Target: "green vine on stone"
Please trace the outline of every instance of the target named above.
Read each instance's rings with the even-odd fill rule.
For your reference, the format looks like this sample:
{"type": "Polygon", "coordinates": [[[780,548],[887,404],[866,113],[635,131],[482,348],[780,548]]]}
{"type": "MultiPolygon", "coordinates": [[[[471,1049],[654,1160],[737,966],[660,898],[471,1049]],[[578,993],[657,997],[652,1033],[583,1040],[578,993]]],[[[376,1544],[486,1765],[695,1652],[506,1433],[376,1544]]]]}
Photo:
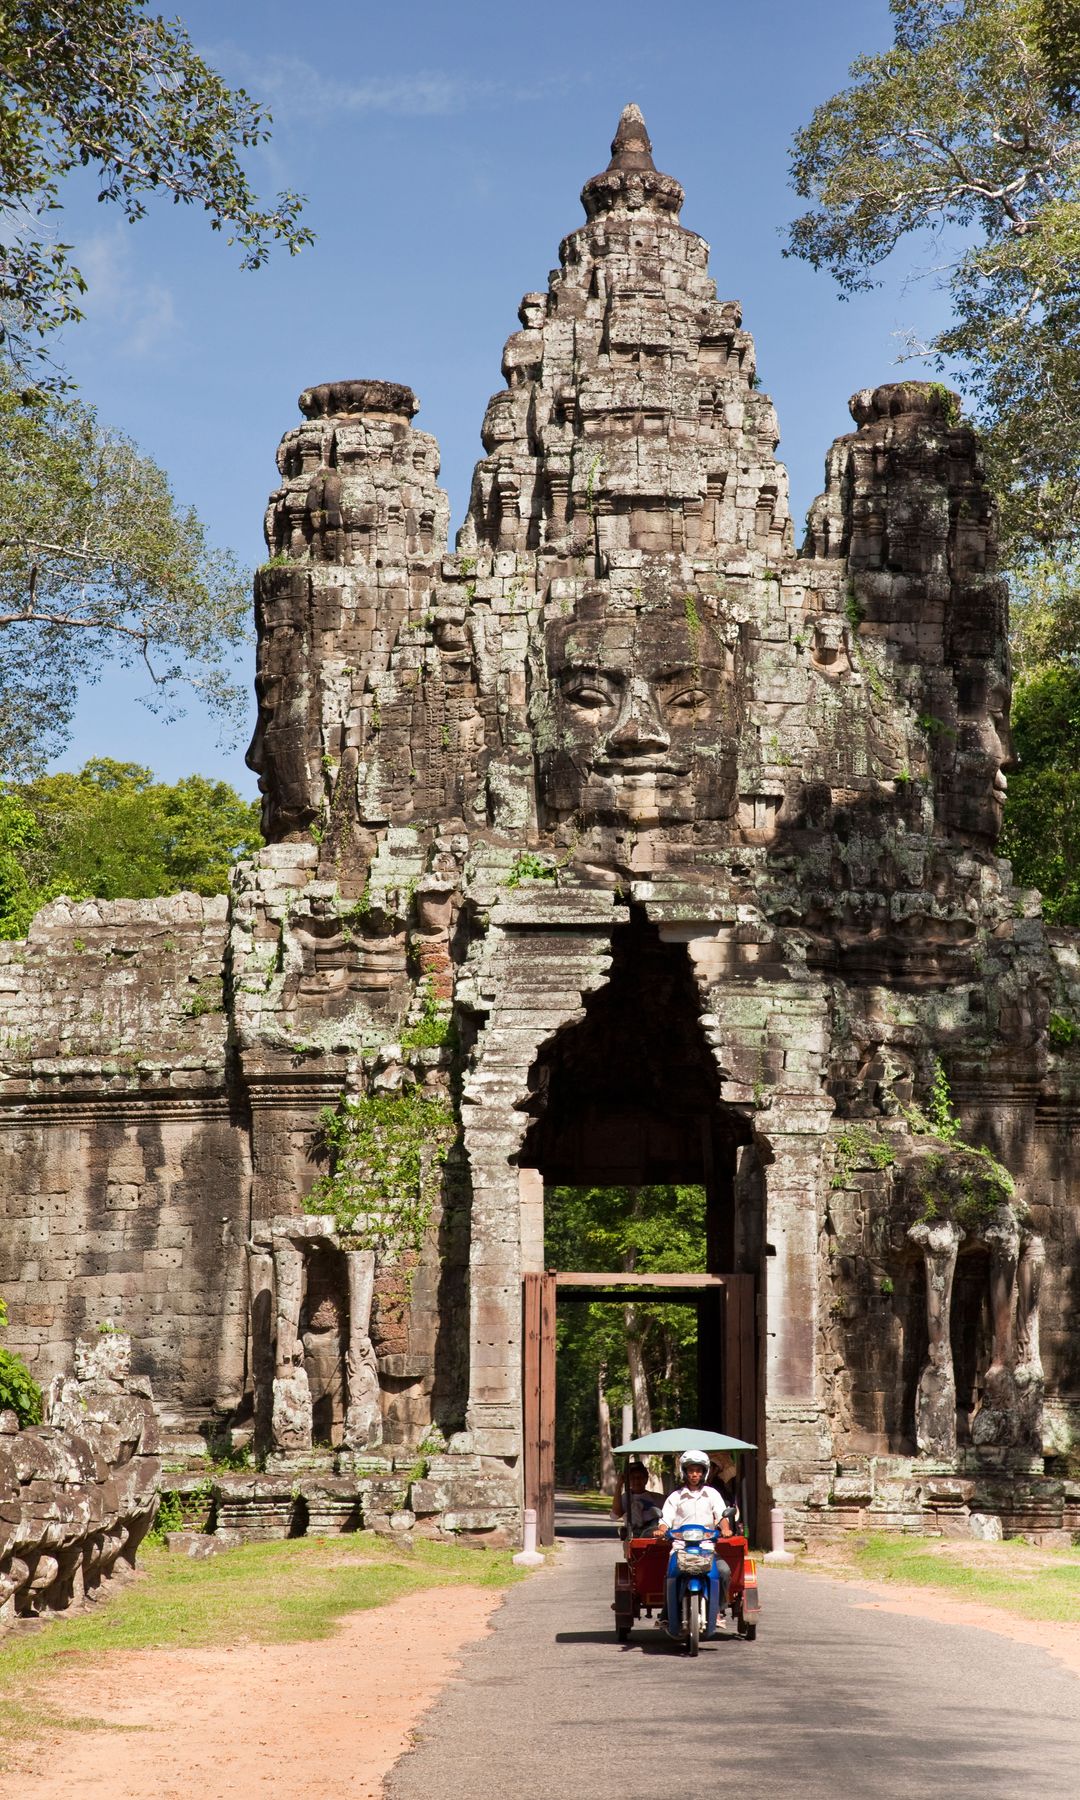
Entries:
{"type": "Polygon", "coordinates": [[[881,1171],[895,1164],[896,1154],[892,1145],[860,1125],[851,1125],[837,1137],[835,1144],[835,1169],[830,1185],[834,1190],[845,1188],[854,1169],[861,1167],[881,1171]]]}
{"type": "Polygon", "coordinates": [[[321,1143],[330,1158],[330,1170],[317,1179],[304,1205],[309,1213],[331,1213],[347,1248],[372,1249],[394,1258],[410,1252],[419,1254],[432,1217],[438,1174],[457,1135],[457,1121],[448,1097],[410,1089],[403,1092],[373,1094],[358,1098],[343,1096],[336,1108],[325,1108],[318,1120],[321,1143]]]}
{"type": "Polygon", "coordinates": [[[453,1042],[453,1021],[449,1014],[442,1010],[432,982],[428,977],[422,988],[420,1017],[402,1032],[400,1041],[402,1050],[446,1047],[453,1042]]]}
{"type": "Polygon", "coordinates": [[[954,1111],[950,1086],[940,1059],[935,1056],[929,1097],[925,1108],[911,1107],[903,1110],[910,1128],[919,1135],[931,1135],[945,1146],[945,1150],[920,1159],[910,1190],[919,1208],[918,1217],[924,1223],[951,1218],[963,1231],[977,1232],[987,1226],[1003,1206],[1008,1206],[1015,1196],[1015,1184],[1008,1171],[987,1148],[966,1142],[962,1136],[962,1126],[954,1111]]]}
{"type": "Polygon", "coordinates": [[[503,883],[507,888],[515,888],[527,880],[556,882],[558,878],[558,867],[547,858],[533,852],[523,851],[516,858],[509,870],[503,883]]]}

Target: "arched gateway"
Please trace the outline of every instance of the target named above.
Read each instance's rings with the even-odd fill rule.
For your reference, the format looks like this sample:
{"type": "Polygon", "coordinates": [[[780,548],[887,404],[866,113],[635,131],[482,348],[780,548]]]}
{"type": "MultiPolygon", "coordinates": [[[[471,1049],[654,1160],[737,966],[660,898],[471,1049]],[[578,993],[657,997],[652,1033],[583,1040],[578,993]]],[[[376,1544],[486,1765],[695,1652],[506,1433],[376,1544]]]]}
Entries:
{"type": "MultiPolygon", "coordinates": [[[[298,1490],[311,1516],[515,1536],[524,1492],[523,1285],[541,1275],[543,1184],[692,1181],[705,1186],[719,1384],[702,1402],[763,1445],[761,1500],[783,1503],[795,1533],[865,1516],[887,1526],[992,1513],[1027,1529],[1080,1527],[1077,1491],[1060,1479],[1080,1417],[1080,1357],[1068,1299],[1078,1280],[1074,1038],[1048,1019],[1080,1020],[1080,958],[995,855],[1009,750],[1005,588],[995,573],[995,524],[975,436],[941,385],[902,382],[857,393],[796,552],[775,420],[737,304],[717,301],[705,241],[681,224],[682,188],[655,168],[641,114],[629,106],[546,290],[523,298],[454,555],[434,439],[413,429],[414,395],[390,381],[331,382],[301,395],[303,422],[283,439],[257,591],[259,723],[249,757],[261,780],[267,848],[238,871],[226,921],[196,908],[174,925],[224,974],[224,1012],[155,1012],[172,994],[157,915],[45,911],[26,946],[47,1021],[71,983],[62,934],[126,933],[124,981],[158,980],[131,1029],[156,1055],[139,1077],[82,1050],[77,1128],[93,1140],[80,1188],[65,1062],[9,1065],[3,1092],[20,1119],[15,1188],[34,1184],[0,1283],[12,1299],[13,1344],[56,1359],[96,1304],[153,1343],[148,1367],[179,1423],[246,1417],[270,1460],[264,1484],[225,1483],[225,1522],[277,1521],[298,1490]],[[63,1191],[71,1230],[98,1230],[101,1193],[140,1213],[123,1256],[146,1256],[146,1292],[110,1254],[40,1328],[29,1258],[48,1280],[40,1222],[63,1191]]],[[[78,977],[113,1026],[114,965],[80,956],[78,977]]]]}

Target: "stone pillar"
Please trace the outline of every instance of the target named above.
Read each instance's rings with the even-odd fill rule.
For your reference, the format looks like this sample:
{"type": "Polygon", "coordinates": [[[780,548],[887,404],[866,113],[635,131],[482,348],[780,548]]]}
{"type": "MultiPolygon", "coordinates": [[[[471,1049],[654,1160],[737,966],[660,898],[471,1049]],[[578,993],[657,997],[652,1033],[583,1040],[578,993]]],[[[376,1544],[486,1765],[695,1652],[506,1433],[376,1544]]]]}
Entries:
{"type": "Polygon", "coordinates": [[[817,1282],[818,1218],[817,1174],[821,1161],[821,1137],[772,1133],[766,1120],[764,1127],[775,1159],[765,1170],[767,1255],[765,1265],[767,1327],[766,1390],[770,1402],[817,1405],[816,1351],[818,1303],[817,1282]]]}
{"type": "Polygon", "coordinates": [[[518,1172],[510,1160],[519,1148],[521,1130],[492,1131],[477,1123],[466,1129],[466,1142],[473,1170],[472,1241],[470,1264],[470,1383],[466,1422],[474,1450],[483,1455],[516,1456],[521,1446],[521,1318],[522,1298],[518,1172]]]}
{"type": "Polygon", "coordinates": [[[1041,1285],[1046,1255],[1043,1239],[1036,1235],[1027,1235],[1022,1240],[1018,1271],[1018,1299],[1015,1380],[1019,1431],[1023,1442],[1037,1454],[1042,1451],[1043,1410],[1045,1383],[1039,1342],[1041,1285]]]}
{"type": "Polygon", "coordinates": [[[543,1176],[539,1170],[519,1167],[518,1174],[520,1212],[521,1264],[523,1273],[542,1273],[545,1267],[544,1242],[544,1189],[543,1176]]]}
{"type": "Polygon", "coordinates": [[[369,1332],[375,1273],[375,1253],[371,1250],[346,1252],[349,1312],[347,1363],[348,1389],[345,1428],[345,1442],[350,1448],[363,1449],[378,1441],[381,1424],[380,1397],[377,1361],[369,1332]]]}
{"type": "Polygon", "coordinates": [[[273,1262],[268,1239],[254,1238],[247,1244],[251,1377],[252,1375],[255,1443],[260,1450],[269,1446],[273,1405],[274,1355],[274,1319],[273,1262]]]}
{"type": "Polygon", "coordinates": [[[920,1375],[916,1399],[916,1440],[919,1453],[941,1460],[952,1460],[956,1453],[956,1391],[950,1332],[953,1283],[961,1233],[953,1221],[917,1222],[907,1234],[923,1251],[926,1280],[927,1360],[920,1375]]]}
{"type": "Polygon", "coordinates": [[[1017,1281],[1020,1242],[1018,1224],[1009,1211],[1002,1219],[987,1228],[984,1237],[990,1251],[990,1297],[992,1336],[991,1362],[986,1373],[981,1405],[972,1422],[972,1440],[978,1446],[1010,1446],[1018,1441],[1017,1393],[1015,1375],[1016,1341],[1017,1281]]]}
{"type": "Polygon", "coordinates": [[[312,1442],[312,1405],[310,1387],[303,1365],[303,1347],[299,1338],[299,1325],[303,1286],[303,1254],[288,1237],[275,1231],[272,1241],[276,1296],[276,1342],[272,1418],[272,1443],[276,1450],[309,1450],[312,1442]]]}

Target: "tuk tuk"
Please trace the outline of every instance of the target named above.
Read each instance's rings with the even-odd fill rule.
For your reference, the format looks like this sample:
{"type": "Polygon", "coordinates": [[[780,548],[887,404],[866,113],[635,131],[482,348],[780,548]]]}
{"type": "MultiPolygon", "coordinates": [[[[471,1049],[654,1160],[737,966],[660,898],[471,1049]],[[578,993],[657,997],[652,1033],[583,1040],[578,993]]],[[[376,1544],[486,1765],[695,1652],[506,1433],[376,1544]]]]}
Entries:
{"type": "MultiPolygon", "coordinates": [[[[616,1564],[613,1608],[617,1642],[625,1644],[635,1623],[642,1617],[664,1612],[670,1545],[658,1536],[633,1536],[627,1527],[624,1532],[625,1558],[616,1564]]],[[[715,1554],[727,1563],[731,1577],[726,1601],[731,1610],[739,1639],[755,1641],[760,1612],[756,1565],[744,1534],[716,1538],[715,1554]]],[[[648,1435],[618,1446],[613,1453],[616,1457],[677,1456],[694,1447],[709,1453],[726,1453],[737,1459],[739,1452],[753,1451],[757,1446],[723,1434],[680,1428],[648,1435]]],[[[690,1655],[697,1653],[698,1629],[690,1628],[685,1634],[690,1655]]],[[[698,1625],[695,1615],[691,1627],[698,1625]]]]}

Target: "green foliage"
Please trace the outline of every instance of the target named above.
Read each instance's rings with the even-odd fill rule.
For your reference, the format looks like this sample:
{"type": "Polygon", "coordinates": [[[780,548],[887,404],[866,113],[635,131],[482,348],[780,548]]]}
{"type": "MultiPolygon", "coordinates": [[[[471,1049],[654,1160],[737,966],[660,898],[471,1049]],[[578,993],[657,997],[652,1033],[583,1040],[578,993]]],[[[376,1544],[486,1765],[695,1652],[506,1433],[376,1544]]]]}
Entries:
{"type": "Polygon", "coordinates": [[[853,583],[849,582],[845,595],[844,608],[845,616],[853,632],[857,632],[865,617],[865,611],[858,598],[853,583]]]}
{"type": "Polygon", "coordinates": [[[857,1124],[850,1124],[836,1138],[834,1170],[830,1185],[834,1189],[841,1189],[847,1186],[852,1172],[859,1167],[881,1171],[893,1165],[897,1159],[892,1144],[865,1127],[857,1124]]]}
{"type": "Polygon", "coordinates": [[[1006,543],[1014,562],[1077,542],[1077,473],[1080,461],[1080,317],[1075,277],[1080,254],[1080,139],[1075,128],[1077,10],[1072,0],[890,0],[894,42],[879,54],[860,56],[852,66],[852,84],[820,106],[794,140],[791,171],[796,192],[812,206],[791,225],[787,252],[831,272],[845,294],[873,285],[878,267],[907,239],[933,239],[933,264],[943,268],[953,315],[947,326],[913,349],[941,369],[959,362],[978,402],[980,423],[989,431],[989,468],[1002,505],[1006,543]]]}
{"type": "Polygon", "coordinates": [[[942,1151],[919,1158],[908,1177],[908,1191],[920,1220],[951,1219],[964,1231],[977,1232],[989,1224],[999,1209],[1014,1200],[1015,1185],[1008,1171],[987,1148],[968,1143],[962,1136],[962,1126],[954,1111],[950,1086],[941,1062],[935,1056],[929,1096],[925,1106],[905,1108],[906,1121],[914,1133],[931,1136],[943,1145],[942,1151]]]}
{"type": "Polygon", "coordinates": [[[932,1133],[947,1143],[960,1142],[961,1125],[952,1108],[951,1090],[941,1060],[935,1057],[929,1099],[926,1109],[926,1114],[932,1133]]]}
{"type": "Polygon", "coordinates": [[[108,661],[139,667],[150,678],[145,705],[168,718],[176,715],[184,689],[191,689],[226,722],[238,718],[247,696],[230,672],[232,651],[248,637],[247,582],[230,553],[212,549],[196,513],[177,505],[164,472],[123,435],[101,424],[94,410],[71,397],[22,394],[0,362],[0,773],[9,780],[35,774],[66,741],[80,683],[96,680],[108,661]]]}
{"type": "Polygon", "coordinates": [[[81,315],[77,304],[86,284],[51,225],[62,204],[63,178],[82,165],[98,174],[98,199],[118,206],[129,222],[145,215],[147,194],[157,193],[207,214],[213,231],[227,230],[242,250],[242,267],[258,268],[276,240],[295,253],[313,238],[297,221],[303,200],[293,192],[281,193],[273,209],[261,207],[244,171],[240,156],[268,141],[270,116],[241,89],[232,92],[196,52],[182,23],[147,13],[145,0],[96,0],[91,4],[42,5],[39,0],[13,0],[0,11],[0,64],[4,93],[0,164],[0,210],[7,221],[0,253],[0,312],[4,350],[19,365],[42,353],[35,348],[46,335],[81,315]]]}
{"type": "Polygon", "coordinates": [[[558,872],[556,867],[548,858],[532,852],[522,851],[516,858],[502,884],[509,888],[515,888],[526,880],[557,882],[558,872]]]}
{"type": "MultiPolygon", "coordinates": [[[[96,758],[77,773],[57,773],[0,793],[0,937],[23,937],[36,910],[61,893],[73,898],[148,898],[187,890],[206,895],[225,892],[232,862],[260,846],[259,807],[242,799],[228,784],[195,775],[173,784],[155,783],[151,771],[137,765],[96,758]]],[[[219,1009],[221,995],[200,992],[192,1002],[192,1013],[219,1009]]]]}
{"type": "MultiPolygon", "coordinates": [[[[702,1187],[653,1187],[553,1188],[545,1194],[545,1259],[548,1266],[580,1270],[703,1271],[705,1254],[705,1195],[702,1187]]],[[[599,1474],[597,1387],[601,1372],[617,1428],[619,1407],[631,1397],[624,1306],[617,1304],[582,1303],[560,1307],[557,1318],[556,1463],[562,1478],[583,1475],[595,1481],[599,1474]]],[[[693,1307],[643,1301],[633,1307],[656,1430],[694,1418],[697,1403],[696,1318],[693,1307]]]]}
{"type": "Polygon", "coordinates": [[[401,1033],[402,1050],[445,1047],[452,1042],[453,1022],[449,1011],[441,1009],[439,1000],[432,983],[429,979],[424,984],[422,991],[420,1018],[401,1033]]]}
{"type": "Polygon", "coordinates": [[[1011,860],[1016,881],[1042,891],[1044,916],[1053,924],[1080,925],[1080,666],[1063,662],[1040,668],[1017,683],[1013,700],[1013,738],[1019,766],[1010,776],[1001,849],[1011,860]]]}
{"type": "Polygon", "coordinates": [[[147,1541],[159,1545],[164,1544],[170,1532],[183,1529],[185,1521],[185,1510],[184,1497],[176,1491],[166,1490],[160,1493],[158,1509],[151,1527],[147,1535],[147,1541]]]}
{"type": "MultiPolygon", "coordinates": [[[[43,1415],[43,1395],[22,1358],[0,1346],[0,1410],[10,1409],[15,1413],[20,1427],[41,1423],[43,1415]]],[[[0,1331],[9,1323],[6,1303],[0,1298],[0,1331]]]]}
{"type": "Polygon", "coordinates": [[[356,1098],[343,1096],[337,1108],[325,1108],[318,1118],[321,1142],[330,1159],[330,1170],[317,1179],[305,1203],[307,1212],[333,1214],[337,1228],[354,1247],[379,1249],[387,1255],[419,1254],[431,1219],[439,1172],[457,1135],[457,1122],[449,1099],[413,1088],[396,1093],[378,1093],[356,1098]]]}
{"type": "Polygon", "coordinates": [[[947,1154],[931,1155],[919,1161],[911,1192],[919,1207],[918,1216],[927,1223],[940,1219],[951,1219],[964,1231],[979,1232],[990,1223],[1001,1207],[1008,1204],[1016,1190],[1007,1171],[984,1149],[955,1143],[947,1154]]]}
{"type": "Polygon", "coordinates": [[[940,404],[947,423],[951,426],[955,426],[960,423],[961,415],[958,398],[955,393],[941,382],[935,381],[929,384],[929,391],[940,404]]]}
{"type": "Polygon", "coordinates": [[[1080,1038],[1080,1026],[1073,1020],[1058,1012],[1051,1012],[1048,1027],[1048,1035],[1051,1046],[1058,1051],[1069,1050],[1080,1038]]]}

